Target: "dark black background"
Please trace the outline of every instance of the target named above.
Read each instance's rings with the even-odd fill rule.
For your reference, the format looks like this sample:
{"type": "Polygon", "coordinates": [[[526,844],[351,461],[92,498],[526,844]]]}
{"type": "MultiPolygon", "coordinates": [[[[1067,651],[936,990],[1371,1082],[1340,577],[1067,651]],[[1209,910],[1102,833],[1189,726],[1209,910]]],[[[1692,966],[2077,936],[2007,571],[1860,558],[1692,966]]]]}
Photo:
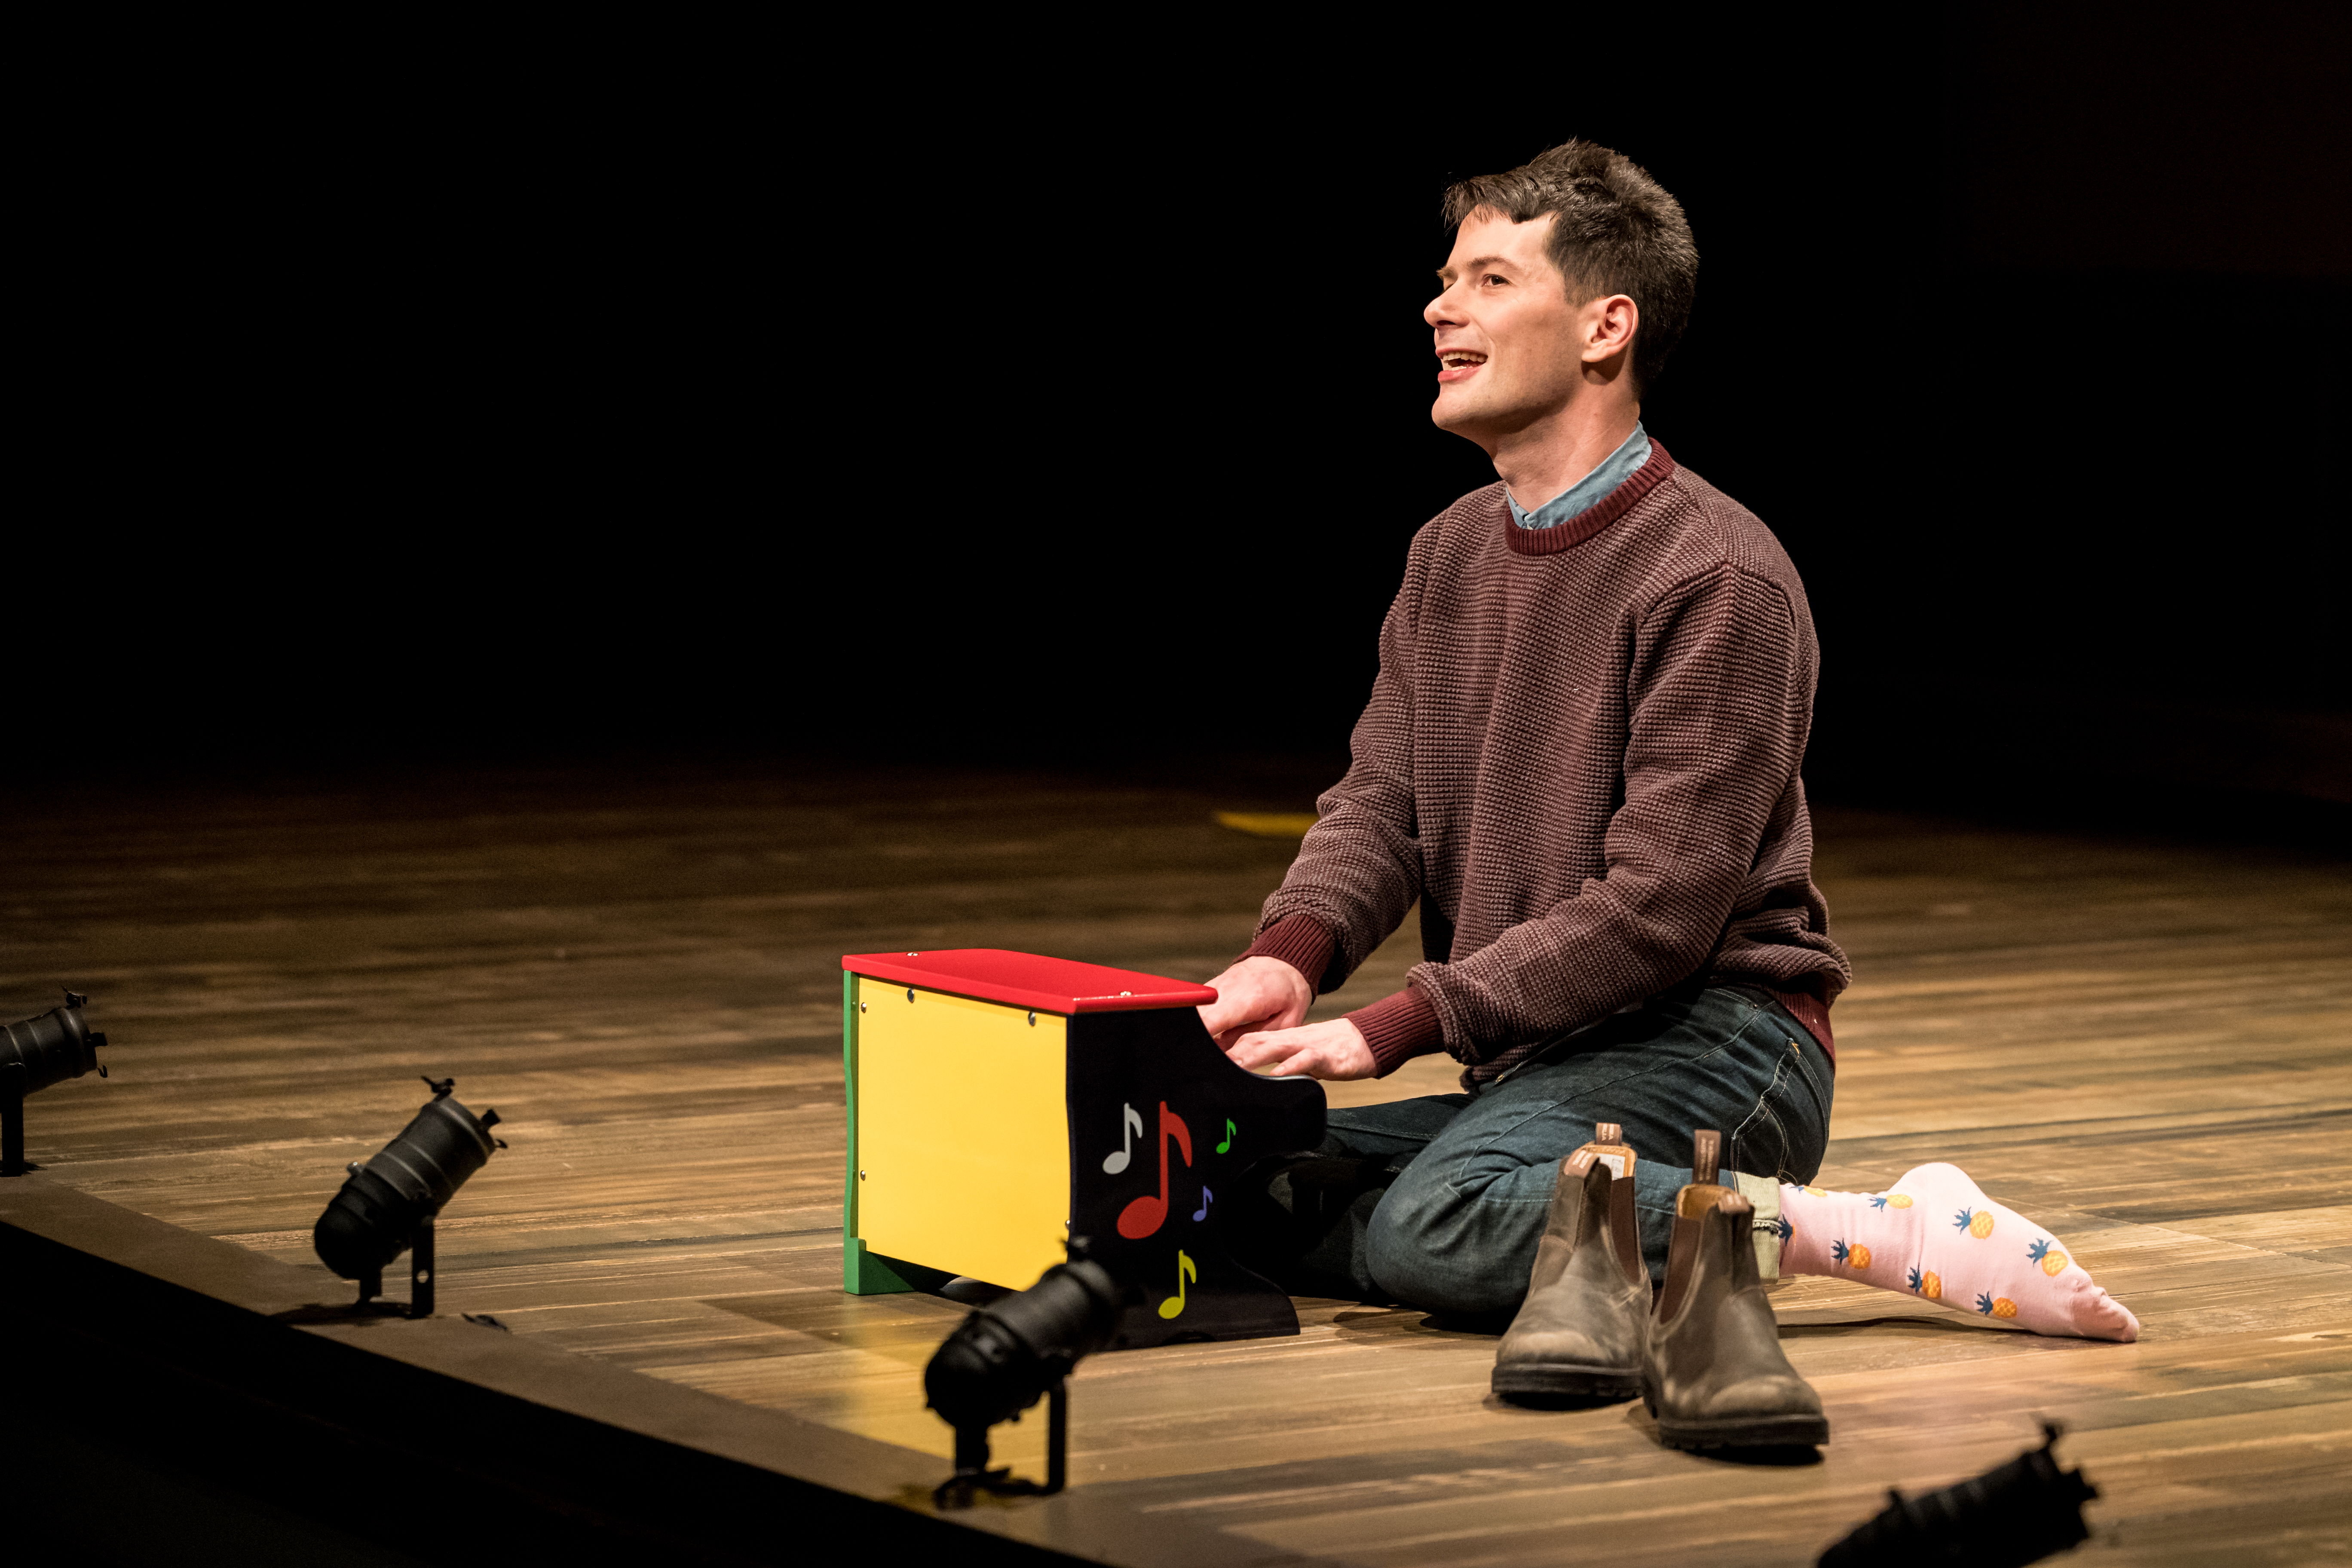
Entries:
{"type": "Polygon", "coordinates": [[[1052,34],[531,39],[259,68],[154,107],[102,77],[66,124],[41,321],[58,344],[26,434],[38,488],[16,551],[18,721],[117,770],[267,773],[316,766],[840,754],[1136,763],[1339,752],[1370,679],[1373,637],[1414,528],[1492,472],[1479,451],[1429,426],[1428,299],[1442,186],[1580,134],[1625,150],[1685,203],[1704,257],[1695,322],[1644,419],[1678,458],[1760,513],[1805,574],[1825,655],[1811,778],[1838,799],[2014,805],[2094,782],[2328,795],[2310,745],[2345,721],[2345,512],[2336,475],[2347,340],[2347,30],[2339,7],[1977,8],[1859,36],[1792,22],[1731,34],[1685,22],[1417,24],[1381,65],[1310,37],[1239,47],[1213,36],[1094,46],[1052,34]]]}

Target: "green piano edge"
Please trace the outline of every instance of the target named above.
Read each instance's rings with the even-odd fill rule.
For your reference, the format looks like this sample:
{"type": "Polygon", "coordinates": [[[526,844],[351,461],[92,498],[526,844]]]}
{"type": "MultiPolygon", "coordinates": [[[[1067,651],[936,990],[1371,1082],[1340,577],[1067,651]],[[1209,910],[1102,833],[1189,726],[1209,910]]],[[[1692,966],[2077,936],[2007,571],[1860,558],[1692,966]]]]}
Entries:
{"type": "Polygon", "coordinates": [[[917,1291],[936,1292],[954,1276],[947,1271],[893,1258],[868,1249],[863,1239],[850,1235],[844,1240],[844,1283],[846,1292],[862,1295],[917,1291]]]}
{"type": "Polygon", "coordinates": [[[843,1226],[845,1239],[844,1288],[851,1293],[880,1293],[908,1289],[896,1275],[877,1266],[869,1271],[877,1282],[870,1286],[864,1283],[868,1275],[863,1242],[858,1239],[857,1039],[856,976],[845,969],[843,976],[843,1037],[846,1130],[846,1146],[843,1226]],[[887,1276],[894,1282],[886,1284],[879,1282],[887,1276]]]}

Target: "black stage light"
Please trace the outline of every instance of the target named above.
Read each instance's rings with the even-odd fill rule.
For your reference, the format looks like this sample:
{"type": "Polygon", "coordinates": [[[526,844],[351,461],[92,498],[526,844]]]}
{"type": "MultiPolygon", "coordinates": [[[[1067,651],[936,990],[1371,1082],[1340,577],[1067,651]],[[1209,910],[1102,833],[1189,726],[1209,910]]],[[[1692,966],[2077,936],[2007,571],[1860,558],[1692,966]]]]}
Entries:
{"type": "Polygon", "coordinates": [[[435,1217],[457,1189],[505,1142],[488,1132],[501,1120],[495,1110],[486,1110],[478,1119],[453,1098],[454,1079],[424,1079],[435,1094],[401,1133],[364,1164],[351,1163],[348,1178],[313,1227],[317,1256],[338,1276],[359,1282],[359,1307],[366,1309],[381,1290],[382,1269],[404,1249],[412,1252],[410,1317],[429,1317],[434,1311],[435,1217]]]}
{"type": "Polygon", "coordinates": [[[24,1100],[27,1096],[58,1082],[85,1075],[94,1068],[104,1078],[108,1069],[97,1061],[96,1049],[108,1044],[106,1035],[89,1031],[81,1013],[89,997],[67,989],[65,1005],[0,1026],[0,1175],[18,1175],[31,1169],[24,1156],[24,1100]]]}
{"type": "Polygon", "coordinates": [[[970,1313],[935,1352],[925,1371],[926,1403],[955,1429],[955,1473],[933,1492],[940,1507],[969,1507],[975,1489],[1003,1494],[1053,1495],[1066,1485],[1067,1409],[1065,1380],[1080,1360],[1108,1343],[1116,1332],[1127,1295],[1101,1266],[1086,1259],[1084,1238],[1072,1238],[1069,1261],[1049,1268],[1035,1284],[970,1313]],[[1048,1395],[1048,1477],[1045,1485],[1010,1479],[1009,1468],[989,1468],[989,1428],[1034,1405],[1041,1394],[1048,1395]]]}
{"type": "Polygon", "coordinates": [[[2082,1504],[2100,1495],[2078,1470],[2062,1472],[2051,1449],[2063,1427],[2043,1420],[2044,1445],[1978,1477],[1908,1500],[1890,1488],[1888,1507],[1822,1552],[1818,1568],[1875,1568],[1881,1564],[1914,1568],[1925,1563],[1967,1563],[1975,1568],[2019,1568],[2070,1548],[2089,1537],[2080,1513],[2082,1504]]]}

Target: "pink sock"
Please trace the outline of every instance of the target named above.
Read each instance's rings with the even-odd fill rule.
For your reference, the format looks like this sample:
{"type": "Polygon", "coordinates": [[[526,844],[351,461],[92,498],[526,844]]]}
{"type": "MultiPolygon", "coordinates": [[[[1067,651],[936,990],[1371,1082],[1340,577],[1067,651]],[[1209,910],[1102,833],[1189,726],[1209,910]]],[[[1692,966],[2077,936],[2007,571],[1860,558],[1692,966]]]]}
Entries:
{"type": "Polygon", "coordinates": [[[2017,1323],[2038,1333],[2129,1342],[2137,1338],[2138,1323],[2133,1314],[2107,1295],[2047,1230],[1987,1197],[1964,1172],[1947,1163],[1916,1166],[1883,1194],[1861,1194],[1782,1185],[1782,1272],[1856,1279],[2017,1323]]]}

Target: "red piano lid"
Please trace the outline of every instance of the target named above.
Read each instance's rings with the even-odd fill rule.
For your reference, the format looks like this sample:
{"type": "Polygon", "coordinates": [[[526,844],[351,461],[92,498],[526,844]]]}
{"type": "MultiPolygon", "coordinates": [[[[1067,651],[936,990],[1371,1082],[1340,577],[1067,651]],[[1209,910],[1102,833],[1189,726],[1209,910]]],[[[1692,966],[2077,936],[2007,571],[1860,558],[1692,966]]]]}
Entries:
{"type": "Polygon", "coordinates": [[[911,952],[845,954],[840,963],[845,971],[909,985],[1057,1014],[1198,1006],[1216,1000],[1213,988],[1154,975],[1068,960],[997,949],[960,949],[911,952]]]}

